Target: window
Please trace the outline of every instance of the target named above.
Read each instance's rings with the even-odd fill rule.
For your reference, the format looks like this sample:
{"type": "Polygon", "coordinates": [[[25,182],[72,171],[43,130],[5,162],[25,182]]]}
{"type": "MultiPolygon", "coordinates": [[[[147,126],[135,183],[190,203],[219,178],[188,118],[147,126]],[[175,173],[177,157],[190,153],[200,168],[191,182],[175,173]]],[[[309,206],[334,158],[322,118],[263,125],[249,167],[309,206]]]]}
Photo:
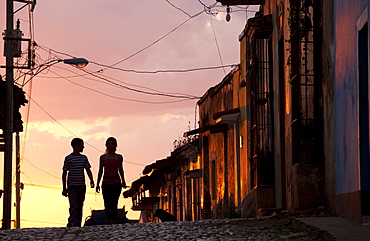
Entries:
{"type": "Polygon", "coordinates": [[[270,14],[260,19],[256,16],[255,21],[255,25],[253,34],[250,38],[250,45],[248,48],[251,53],[251,59],[248,66],[251,71],[251,155],[252,159],[251,168],[251,188],[263,185],[274,185],[275,180],[274,171],[273,146],[273,127],[272,123],[273,119],[272,94],[272,42],[271,37],[272,30],[270,14]]]}
{"type": "Polygon", "coordinates": [[[292,122],[292,157],[293,163],[313,163],[317,164],[323,161],[322,154],[322,108],[319,103],[322,97],[321,84],[321,50],[320,27],[315,25],[315,20],[320,23],[320,19],[315,19],[315,13],[320,11],[309,4],[305,4],[301,1],[297,1],[291,0],[291,16],[290,35],[291,49],[291,76],[292,122]]]}

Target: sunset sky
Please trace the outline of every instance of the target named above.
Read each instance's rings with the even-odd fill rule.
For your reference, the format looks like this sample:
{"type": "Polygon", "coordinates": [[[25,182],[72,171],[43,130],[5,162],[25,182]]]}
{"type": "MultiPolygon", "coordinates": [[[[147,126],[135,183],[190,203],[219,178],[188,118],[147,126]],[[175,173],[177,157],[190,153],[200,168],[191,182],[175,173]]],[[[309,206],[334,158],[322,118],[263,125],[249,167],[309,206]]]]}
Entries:
{"type": "MultiPolygon", "coordinates": [[[[61,227],[66,225],[68,216],[68,199],[61,195],[61,170],[65,156],[71,152],[70,141],[76,136],[85,140],[85,152],[92,166],[95,182],[98,169],[98,159],[105,149],[105,141],[110,135],[118,139],[118,152],[125,156],[124,168],[127,185],[141,176],[144,166],[167,157],[174,148],[172,143],[181,137],[185,131],[197,127],[196,102],[209,88],[217,84],[232,68],[217,68],[239,63],[239,44],[238,37],[244,28],[247,18],[255,15],[256,6],[250,6],[247,13],[245,6],[232,6],[231,21],[225,22],[226,8],[219,3],[209,10],[203,6],[212,6],[217,2],[210,0],[140,0],[136,1],[118,0],[101,1],[95,0],[38,0],[33,15],[32,29],[29,25],[28,7],[17,12],[14,19],[19,19],[25,39],[33,36],[38,46],[36,50],[36,67],[41,66],[47,67],[50,61],[82,56],[91,62],[86,68],[80,69],[61,63],[52,62],[51,68],[45,68],[29,82],[30,75],[24,76],[25,71],[15,71],[15,78],[27,93],[30,104],[22,108],[25,132],[21,133],[22,181],[25,185],[21,202],[21,227],[61,227]]],[[[90,215],[90,210],[104,209],[101,194],[95,194],[93,189],[88,188],[84,209],[84,217],[90,215]]],[[[6,29],[6,1],[0,1],[0,28],[6,29]]],[[[119,206],[125,205],[131,219],[138,219],[138,213],[131,210],[131,200],[121,198],[119,206]]],[[[0,158],[0,187],[3,188],[3,154],[0,158]]],[[[0,65],[5,66],[5,57],[0,57],[0,65]]],[[[20,2],[15,4],[15,10],[23,6],[20,2]]],[[[3,77],[6,72],[2,68],[0,73],[3,77]]],[[[22,50],[26,52],[26,44],[22,50]]]]}

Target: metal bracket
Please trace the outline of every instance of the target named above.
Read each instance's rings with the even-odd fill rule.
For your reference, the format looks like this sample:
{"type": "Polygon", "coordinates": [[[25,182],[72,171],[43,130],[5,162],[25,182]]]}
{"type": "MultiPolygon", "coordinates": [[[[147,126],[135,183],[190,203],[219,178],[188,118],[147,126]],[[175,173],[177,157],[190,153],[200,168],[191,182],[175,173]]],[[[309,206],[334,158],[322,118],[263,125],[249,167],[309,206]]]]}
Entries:
{"type": "MultiPolygon", "coordinates": [[[[30,53],[31,47],[31,39],[18,38],[8,37],[3,37],[4,40],[12,40],[25,41],[29,43],[28,50],[28,65],[26,66],[13,66],[13,68],[18,69],[31,69],[32,62],[31,58],[31,54],[33,53],[30,53]]],[[[6,68],[6,66],[0,66],[0,68],[6,68]]]]}
{"type": "Polygon", "coordinates": [[[30,2],[32,6],[31,8],[31,12],[33,12],[36,4],[36,0],[31,1],[25,0],[15,0],[13,1],[19,2],[26,3],[26,4],[17,10],[12,14],[14,14],[18,12],[25,7],[26,7],[30,2]]]}

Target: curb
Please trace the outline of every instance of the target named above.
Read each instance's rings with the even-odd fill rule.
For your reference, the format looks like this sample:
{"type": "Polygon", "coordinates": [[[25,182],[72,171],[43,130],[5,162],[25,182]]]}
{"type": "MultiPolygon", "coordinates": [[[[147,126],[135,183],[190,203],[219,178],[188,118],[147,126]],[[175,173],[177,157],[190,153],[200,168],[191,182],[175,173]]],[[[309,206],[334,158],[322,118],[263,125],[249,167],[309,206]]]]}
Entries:
{"type": "Polygon", "coordinates": [[[299,229],[307,234],[311,237],[312,237],[316,240],[327,241],[335,241],[336,239],[335,237],[328,233],[328,232],[313,226],[307,224],[297,219],[293,219],[293,223],[298,226],[299,229]]]}

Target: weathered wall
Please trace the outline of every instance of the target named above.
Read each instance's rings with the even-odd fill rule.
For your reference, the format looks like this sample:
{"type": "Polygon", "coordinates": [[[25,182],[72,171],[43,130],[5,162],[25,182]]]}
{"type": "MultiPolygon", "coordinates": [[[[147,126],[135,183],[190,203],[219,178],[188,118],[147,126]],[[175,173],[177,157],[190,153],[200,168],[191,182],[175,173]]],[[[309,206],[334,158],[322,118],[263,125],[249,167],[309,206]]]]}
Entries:
{"type": "MultiPolygon", "coordinates": [[[[285,99],[285,106],[284,110],[285,114],[284,127],[283,126],[284,134],[284,155],[285,159],[284,163],[285,169],[285,179],[286,185],[285,190],[286,194],[285,199],[285,205],[287,209],[291,210],[293,208],[293,204],[292,181],[293,183],[292,174],[292,167],[293,163],[292,150],[292,131],[291,124],[293,119],[292,116],[292,94],[290,82],[290,77],[291,65],[288,65],[289,51],[285,51],[284,61],[285,71],[284,77],[285,99]]],[[[285,50],[289,50],[291,45],[286,41],[290,39],[290,34],[288,21],[289,15],[288,9],[290,9],[289,0],[284,0],[283,17],[283,31],[282,31],[284,42],[284,46],[285,50]]]]}
{"type": "Polygon", "coordinates": [[[294,209],[293,199],[295,194],[292,185],[294,181],[292,169],[293,162],[292,157],[292,130],[291,125],[292,121],[291,110],[292,106],[291,99],[290,70],[290,66],[288,63],[289,52],[290,46],[288,41],[290,38],[288,19],[289,15],[289,0],[279,1],[275,0],[265,1],[263,8],[265,15],[272,14],[273,32],[272,38],[273,38],[272,50],[273,54],[273,80],[273,88],[274,140],[275,179],[275,183],[276,207],[290,210],[294,209]],[[282,3],[280,10],[278,7],[279,3],[282,3]]]}
{"type": "Polygon", "coordinates": [[[265,6],[265,12],[272,15],[273,32],[272,36],[273,42],[272,46],[273,58],[273,79],[278,81],[273,81],[272,91],[273,93],[273,111],[274,121],[273,119],[274,127],[274,149],[275,171],[275,199],[276,207],[279,208],[285,209],[286,206],[285,201],[285,194],[286,196],[285,188],[286,184],[285,179],[285,147],[284,127],[285,123],[285,83],[286,85],[285,76],[285,67],[286,60],[284,52],[287,47],[284,39],[283,30],[283,24],[279,21],[283,19],[284,13],[282,9],[284,9],[284,4],[280,5],[281,8],[277,7],[277,1],[269,1],[269,5],[265,6]]]}
{"type": "Polygon", "coordinates": [[[358,28],[360,17],[366,15],[365,20],[368,22],[369,0],[358,0],[355,5],[352,0],[338,0],[334,2],[335,6],[335,74],[334,95],[335,105],[334,109],[335,119],[335,151],[337,168],[336,189],[337,197],[336,208],[338,213],[361,222],[361,213],[354,214],[348,210],[348,206],[361,206],[361,192],[359,153],[359,108],[358,61],[358,28]]]}
{"type": "Polygon", "coordinates": [[[323,49],[322,53],[323,67],[322,85],[323,91],[323,101],[324,135],[323,139],[324,143],[325,173],[325,184],[326,206],[332,210],[336,209],[335,208],[336,178],[335,148],[334,121],[334,20],[334,13],[333,0],[325,0],[323,3],[323,7],[322,11],[323,21],[322,25],[323,29],[323,39],[322,43],[323,49]]]}
{"type": "MultiPolygon", "coordinates": [[[[334,74],[333,61],[334,57],[333,22],[333,0],[323,1],[321,12],[323,19],[319,26],[323,28],[322,49],[322,74],[322,83],[323,99],[319,101],[323,104],[323,117],[324,125],[323,130],[324,154],[325,166],[313,166],[309,176],[303,174],[309,171],[305,165],[300,166],[294,165],[292,145],[292,105],[292,89],[290,71],[291,66],[288,60],[290,56],[289,49],[291,48],[288,40],[290,39],[289,12],[289,0],[279,1],[272,0],[265,2],[263,9],[264,15],[272,14],[273,24],[272,46],[273,56],[273,79],[277,81],[273,81],[274,125],[274,153],[275,167],[276,207],[282,208],[286,208],[290,210],[314,207],[318,205],[326,205],[330,208],[334,208],[335,192],[335,170],[334,135],[334,117],[333,113],[334,89],[334,74]],[[305,196],[300,189],[306,185],[311,185],[320,192],[315,191],[318,201],[310,200],[311,205],[306,201],[300,200],[305,196]],[[307,170],[304,172],[299,170],[307,170]],[[325,185],[325,189],[321,188],[325,185]],[[305,185],[303,181],[307,182],[305,185]]],[[[319,0],[316,4],[320,4],[319,0]]]]}
{"type": "Polygon", "coordinates": [[[240,45],[240,71],[237,85],[234,85],[234,92],[237,93],[238,99],[238,105],[240,109],[240,134],[242,138],[242,147],[240,151],[241,157],[241,196],[242,201],[246,197],[251,190],[250,164],[249,160],[250,132],[249,134],[250,126],[250,119],[249,112],[250,114],[249,95],[249,90],[250,86],[246,68],[247,64],[246,62],[247,54],[247,41],[243,30],[239,37],[240,45]]]}
{"type": "Polygon", "coordinates": [[[334,111],[335,115],[336,149],[337,167],[337,194],[347,193],[359,190],[358,157],[358,148],[359,144],[358,135],[358,110],[357,57],[357,33],[356,26],[357,18],[361,13],[362,8],[359,4],[355,4],[351,1],[340,0],[336,1],[335,30],[335,60],[336,64],[335,69],[335,107],[334,111]]]}
{"type": "MultiPolygon", "coordinates": [[[[227,217],[232,209],[228,208],[235,205],[235,130],[230,123],[228,131],[217,133],[206,132],[201,134],[203,136],[208,136],[208,147],[203,149],[209,152],[203,156],[208,156],[208,170],[212,170],[211,164],[214,160],[216,164],[216,196],[211,196],[213,217],[227,217]]],[[[227,75],[221,83],[209,89],[202,99],[199,106],[200,120],[200,127],[216,124],[216,120],[213,119],[213,114],[219,112],[233,109],[234,105],[233,86],[234,75],[238,78],[238,71],[234,70],[227,75]]],[[[209,184],[212,190],[212,182],[210,179],[209,184]]],[[[212,179],[212,175],[208,175],[212,179]]]]}

